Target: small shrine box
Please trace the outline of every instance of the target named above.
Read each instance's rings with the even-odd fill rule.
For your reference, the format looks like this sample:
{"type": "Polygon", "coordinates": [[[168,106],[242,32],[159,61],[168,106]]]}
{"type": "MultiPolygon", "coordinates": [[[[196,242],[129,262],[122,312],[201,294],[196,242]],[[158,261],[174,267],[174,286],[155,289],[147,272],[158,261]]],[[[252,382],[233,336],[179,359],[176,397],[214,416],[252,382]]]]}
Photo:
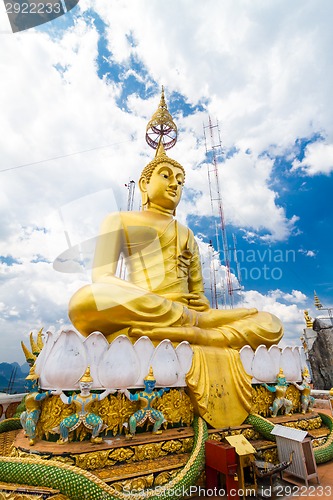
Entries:
{"type": "Polygon", "coordinates": [[[234,447],[227,443],[211,440],[207,440],[205,444],[206,462],[206,488],[209,489],[219,488],[219,473],[223,474],[223,481],[227,494],[227,499],[231,498],[231,492],[233,492],[233,500],[239,500],[238,491],[237,460],[235,449],[234,447]]]}
{"type": "Polygon", "coordinates": [[[308,486],[308,480],[315,478],[319,484],[319,479],[311,441],[310,437],[307,437],[308,432],[280,425],[275,425],[271,433],[272,435],[276,436],[279,460],[280,462],[289,461],[292,454],[292,463],[282,474],[283,479],[290,482],[298,484],[295,478],[301,479],[305,481],[306,486],[308,486]]]}
{"type": "Polygon", "coordinates": [[[238,487],[239,491],[246,492],[246,495],[251,496],[255,496],[257,491],[257,486],[256,477],[253,465],[255,459],[254,454],[256,451],[249,441],[242,435],[235,435],[233,436],[229,436],[225,438],[228,442],[230,444],[235,447],[235,450],[238,457],[238,487]]]}

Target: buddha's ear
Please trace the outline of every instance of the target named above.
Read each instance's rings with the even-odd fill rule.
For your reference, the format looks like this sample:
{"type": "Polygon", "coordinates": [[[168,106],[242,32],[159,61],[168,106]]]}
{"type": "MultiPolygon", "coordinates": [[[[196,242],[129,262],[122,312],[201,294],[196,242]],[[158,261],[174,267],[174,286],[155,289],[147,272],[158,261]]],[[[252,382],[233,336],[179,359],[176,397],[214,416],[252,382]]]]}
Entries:
{"type": "Polygon", "coordinates": [[[147,181],[145,177],[141,177],[139,180],[139,188],[141,193],[142,203],[142,209],[144,210],[149,201],[147,191],[147,181]]]}
{"type": "Polygon", "coordinates": [[[145,177],[143,175],[141,178],[140,176],[139,183],[139,188],[141,192],[141,193],[146,192],[147,181],[145,177]]]}

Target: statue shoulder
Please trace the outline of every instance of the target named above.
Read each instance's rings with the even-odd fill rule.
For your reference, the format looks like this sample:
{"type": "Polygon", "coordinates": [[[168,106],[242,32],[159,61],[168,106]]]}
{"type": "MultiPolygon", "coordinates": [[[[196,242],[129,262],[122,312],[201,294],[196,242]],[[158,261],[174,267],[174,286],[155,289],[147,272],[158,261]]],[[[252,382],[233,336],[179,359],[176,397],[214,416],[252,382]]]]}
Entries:
{"type": "Polygon", "coordinates": [[[112,230],[119,229],[135,223],[143,217],[140,216],[141,212],[129,212],[112,212],[107,215],[104,219],[102,223],[100,233],[106,233],[112,230]]]}
{"type": "Polygon", "coordinates": [[[178,221],[177,220],[178,232],[181,236],[185,236],[185,235],[189,238],[193,238],[194,240],[194,234],[192,230],[183,224],[178,221]]]}
{"type": "Polygon", "coordinates": [[[182,224],[177,221],[178,229],[178,233],[182,241],[186,241],[186,245],[193,253],[193,251],[197,251],[198,247],[194,234],[192,230],[186,226],[182,224]]]}

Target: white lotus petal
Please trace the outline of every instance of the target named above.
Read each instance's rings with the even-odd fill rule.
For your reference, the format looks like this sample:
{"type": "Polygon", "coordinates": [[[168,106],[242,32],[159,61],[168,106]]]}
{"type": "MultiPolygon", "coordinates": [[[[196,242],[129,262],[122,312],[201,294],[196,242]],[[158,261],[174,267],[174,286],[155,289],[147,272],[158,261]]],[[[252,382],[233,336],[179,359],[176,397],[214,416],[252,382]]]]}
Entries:
{"type": "Polygon", "coordinates": [[[110,344],[108,349],[102,358],[99,366],[98,373],[99,379],[104,388],[108,388],[121,389],[131,387],[133,387],[138,379],[140,372],[140,365],[139,360],[131,342],[126,335],[120,335],[110,344]]]}
{"type": "Polygon", "coordinates": [[[151,361],[151,365],[153,368],[157,386],[166,387],[172,386],[177,382],[179,374],[181,370],[179,362],[174,348],[169,339],[165,339],[156,347],[153,355],[151,361]]]}
{"type": "Polygon", "coordinates": [[[85,339],[83,343],[85,347],[87,355],[88,364],[90,367],[90,372],[93,379],[93,383],[92,388],[102,388],[102,385],[99,379],[98,372],[98,368],[102,358],[108,348],[109,344],[104,335],[100,332],[93,332],[85,339]]]}
{"type": "Polygon", "coordinates": [[[179,362],[180,368],[180,372],[177,381],[175,385],[178,387],[186,387],[186,375],[190,369],[192,364],[193,355],[193,351],[188,341],[183,341],[176,347],[175,351],[179,362]]]}
{"type": "Polygon", "coordinates": [[[254,356],[254,352],[250,346],[246,345],[247,346],[243,346],[239,352],[242,363],[246,373],[252,376],[252,364],[254,356]]]}
{"type": "Polygon", "coordinates": [[[87,361],[86,352],[79,334],[71,330],[62,332],[52,347],[43,368],[43,374],[50,385],[44,388],[70,390],[78,387],[78,381],[85,372],[87,365],[87,361]]]}
{"type": "Polygon", "coordinates": [[[282,349],[281,356],[280,365],[284,372],[285,377],[287,382],[297,381],[298,377],[298,369],[295,365],[295,362],[291,347],[288,346],[282,349]]]}
{"type": "Polygon", "coordinates": [[[44,367],[45,363],[54,344],[56,340],[59,336],[47,330],[46,334],[46,340],[44,341],[44,345],[41,351],[36,360],[35,365],[35,371],[39,378],[39,385],[42,389],[49,385],[49,383],[46,378],[44,372],[44,367]]]}
{"type": "Polygon", "coordinates": [[[270,356],[265,345],[260,345],[256,350],[253,360],[252,367],[252,372],[255,382],[263,382],[267,383],[272,381],[276,379],[276,375],[274,367],[272,365],[270,356]]]}
{"type": "Polygon", "coordinates": [[[281,349],[276,345],[274,345],[270,347],[268,351],[273,368],[274,374],[275,372],[274,378],[269,382],[275,382],[280,369],[281,351],[281,349]]]}
{"type": "Polygon", "coordinates": [[[295,347],[292,347],[292,353],[294,357],[295,367],[295,371],[297,368],[297,378],[294,380],[292,381],[297,382],[298,382],[302,380],[302,369],[300,355],[299,350],[297,346],[293,346],[295,347]]]}
{"type": "Polygon", "coordinates": [[[306,355],[303,347],[302,346],[298,346],[298,348],[300,356],[302,370],[303,372],[304,367],[308,367],[308,364],[306,355]]]}
{"type": "Polygon", "coordinates": [[[139,360],[140,364],[140,373],[138,378],[135,384],[135,387],[144,387],[144,379],[148,373],[150,365],[151,358],[153,354],[154,350],[154,346],[150,339],[146,335],[138,339],[133,346],[139,360]]]}

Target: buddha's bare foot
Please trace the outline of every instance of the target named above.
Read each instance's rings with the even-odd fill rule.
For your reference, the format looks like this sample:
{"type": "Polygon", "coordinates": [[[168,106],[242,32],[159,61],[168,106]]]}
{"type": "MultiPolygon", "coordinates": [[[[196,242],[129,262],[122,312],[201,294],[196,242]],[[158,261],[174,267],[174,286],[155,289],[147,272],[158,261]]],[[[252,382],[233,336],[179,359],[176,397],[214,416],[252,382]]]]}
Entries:
{"type": "Polygon", "coordinates": [[[129,336],[134,338],[138,338],[145,335],[149,337],[153,341],[160,341],[168,338],[171,342],[181,342],[185,340],[189,342],[194,344],[199,343],[198,338],[199,334],[201,337],[202,332],[199,328],[195,327],[171,327],[157,327],[145,330],[140,328],[131,328],[128,334],[129,336]]]}
{"type": "Polygon", "coordinates": [[[228,345],[228,341],[221,331],[213,329],[209,330],[196,327],[175,327],[172,326],[168,327],[156,327],[149,330],[145,330],[138,328],[131,328],[128,334],[131,337],[138,338],[144,335],[148,336],[153,341],[161,341],[168,338],[171,342],[178,342],[187,341],[191,344],[196,345],[214,345],[217,347],[225,347],[228,345]]]}
{"type": "Polygon", "coordinates": [[[251,315],[255,314],[259,311],[254,308],[250,309],[242,308],[225,310],[221,309],[210,309],[209,311],[201,313],[198,318],[198,322],[197,326],[201,328],[208,329],[217,328],[221,326],[225,325],[231,322],[236,321],[251,315]]]}

